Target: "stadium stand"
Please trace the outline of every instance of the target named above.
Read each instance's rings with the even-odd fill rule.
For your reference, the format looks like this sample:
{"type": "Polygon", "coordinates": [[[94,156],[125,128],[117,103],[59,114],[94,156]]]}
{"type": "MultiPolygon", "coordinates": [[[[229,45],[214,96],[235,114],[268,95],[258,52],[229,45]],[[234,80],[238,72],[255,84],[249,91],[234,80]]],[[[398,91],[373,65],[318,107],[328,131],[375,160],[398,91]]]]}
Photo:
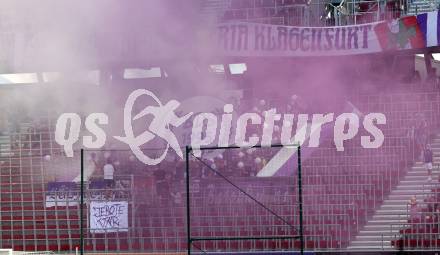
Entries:
{"type": "MultiPolygon", "coordinates": [[[[391,89],[372,92],[353,91],[349,99],[361,112],[383,112],[387,117],[387,125],[382,127],[386,140],[381,148],[374,150],[364,150],[357,139],[346,142],[344,151],[336,151],[331,137],[323,137],[320,147],[306,150],[303,163],[304,232],[306,249],[317,251],[341,251],[362,249],[393,250],[405,248],[439,250],[440,180],[439,171],[440,135],[436,131],[440,124],[440,94],[435,84],[412,82],[391,89]],[[434,174],[432,180],[428,180],[420,155],[426,142],[432,144],[434,155],[434,174]],[[409,202],[414,195],[417,200],[409,202]]],[[[73,252],[80,244],[80,224],[79,185],[70,181],[78,175],[80,166],[79,158],[68,159],[54,138],[56,106],[42,116],[29,116],[13,104],[8,110],[10,115],[8,128],[0,129],[0,247],[17,251],[36,251],[73,252]]],[[[155,166],[147,167],[138,163],[128,151],[105,150],[87,153],[87,164],[95,165],[91,175],[86,182],[86,202],[83,209],[85,234],[85,248],[87,252],[179,252],[187,250],[183,178],[184,161],[178,159],[155,166]],[[96,233],[90,231],[90,201],[128,201],[128,231],[96,233]],[[113,184],[103,183],[102,165],[110,159],[116,170],[113,184]]],[[[255,151],[245,151],[232,155],[225,155],[212,161],[218,171],[234,172],[233,180],[240,183],[250,193],[259,193],[257,197],[295,227],[286,226],[262,209],[257,209],[246,197],[226,185],[196,161],[192,162],[198,172],[192,177],[208,190],[210,184],[217,187],[206,194],[194,192],[192,199],[193,234],[197,237],[256,236],[296,236],[299,223],[297,203],[296,177],[288,178],[277,176],[261,178],[256,177],[257,172],[274,154],[255,151]]],[[[347,19],[336,19],[333,7],[320,2],[315,6],[306,1],[274,0],[234,0],[230,1],[205,1],[204,12],[215,11],[220,21],[232,20],[301,26],[346,24],[371,22],[377,19],[380,7],[378,3],[353,1],[346,6],[351,8],[347,19]]],[[[201,250],[282,250],[299,249],[299,240],[287,240],[205,241],[199,243],[201,250]]],[[[419,12],[420,1],[388,1],[382,19],[398,17],[405,12],[419,12]]],[[[257,107],[261,111],[276,103],[276,108],[288,111],[294,107],[287,102],[274,101],[262,106],[258,99],[251,102],[242,103],[242,112],[257,107]]],[[[244,84],[248,81],[244,75],[235,79],[244,84]]],[[[309,109],[304,109],[304,113],[314,113],[309,109]]],[[[360,135],[366,134],[365,130],[360,130],[360,135]]]]}
{"type": "MultiPolygon", "coordinates": [[[[409,133],[421,112],[428,123],[428,132],[438,126],[439,94],[431,89],[414,87],[406,92],[388,92],[383,94],[357,95],[353,98],[361,112],[382,111],[388,115],[388,123],[383,131],[387,138],[383,147],[377,150],[361,150],[356,141],[349,142],[342,153],[334,149],[331,139],[327,140],[304,161],[304,215],[306,248],[314,250],[355,248],[370,245],[385,247],[404,245],[414,247],[436,247],[435,228],[432,224],[437,208],[437,178],[430,184],[420,179],[408,182],[408,176],[426,177],[418,162],[420,151],[409,133]],[[414,189],[419,189],[425,192],[416,194],[421,204],[420,220],[408,219],[410,212],[406,207],[414,189]],[[398,209],[398,222],[379,213],[388,214],[398,209]],[[411,186],[401,186],[406,180],[411,186]],[[378,236],[386,238],[377,240],[378,236]],[[415,168],[409,168],[415,163],[415,168]]],[[[9,134],[11,147],[9,151],[2,150],[1,165],[1,213],[2,231],[0,243],[3,248],[31,251],[73,251],[79,244],[79,222],[78,187],[67,192],[62,190],[56,197],[69,196],[73,205],[46,207],[50,182],[58,181],[47,175],[47,171],[53,166],[78,170],[77,161],[57,165],[57,158],[64,158],[53,139],[53,121],[20,123],[19,131],[9,134]]],[[[91,251],[181,251],[186,249],[184,222],[184,206],[183,202],[164,203],[159,199],[158,182],[159,175],[152,174],[160,169],[150,169],[147,174],[139,175],[140,171],[126,169],[125,176],[115,176],[116,181],[127,179],[126,185],[118,188],[88,189],[86,195],[98,200],[125,198],[129,201],[129,232],[86,234],[86,250],[91,251]]],[[[239,194],[217,187],[211,196],[194,197],[198,213],[194,217],[200,236],[220,236],[254,234],[293,234],[292,230],[278,224],[266,214],[244,206],[239,194]],[[232,198],[225,204],[224,196],[232,198]],[[220,208],[225,214],[219,214],[220,208]]],[[[296,207],[279,201],[295,201],[296,191],[276,178],[271,176],[269,184],[246,175],[250,173],[243,172],[242,183],[250,182],[260,190],[267,186],[269,194],[267,203],[297,226],[296,207]]],[[[203,243],[203,248],[224,249],[237,249],[241,247],[252,249],[287,249],[298,246],[298,242],[278,241],[243,241],[238,243],[203,243]]],[[[183,161],[173,166],[165,164],[159,166],[170,174],[177,188],[182,186],[176,171],[183,170],[183,161]]],[[[219,159],[215,164],[226,169],[236,166],[240,156],[223,161],[219,159]]],[[[128,155],[116,155],[109,156],[125,167],[130,163],[128,155]]],[[[254,164],[255,155],[249,154],[249,161],[254,164]]],[[[91,178],[89,186],[98,177],[98,173],[91,178]]],[[[105,158],[103,154],[96,157],[101,160],[105,158]]],[[[435,155],[438,146],[433,143],[435,155]]],[[[135,170],[137,165],[130,165],[135,170]]],[[[294,179],[288,183],[295,183],[294,179]]]]}

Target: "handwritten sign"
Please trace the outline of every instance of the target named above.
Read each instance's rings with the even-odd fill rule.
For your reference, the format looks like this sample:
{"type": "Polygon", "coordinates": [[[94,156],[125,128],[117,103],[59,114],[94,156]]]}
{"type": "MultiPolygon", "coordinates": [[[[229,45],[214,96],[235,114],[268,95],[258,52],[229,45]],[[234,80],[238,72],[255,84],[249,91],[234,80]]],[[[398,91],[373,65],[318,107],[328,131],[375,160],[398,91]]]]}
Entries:
{"type": "Polygon", "coordinates": [[[93,201],[90,205],[90,232],[93,233],[119,232],[128,232],[128,204],[126,201],[116,202],[101,202],[93,201]]]}

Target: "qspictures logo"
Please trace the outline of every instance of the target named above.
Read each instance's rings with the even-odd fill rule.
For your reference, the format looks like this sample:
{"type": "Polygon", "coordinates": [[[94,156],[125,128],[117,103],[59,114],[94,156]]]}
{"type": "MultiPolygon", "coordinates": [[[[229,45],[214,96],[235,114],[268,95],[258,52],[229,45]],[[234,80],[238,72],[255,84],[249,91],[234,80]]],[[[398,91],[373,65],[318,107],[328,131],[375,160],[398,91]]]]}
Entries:
{"type": "MultiPolygon", "coordinates": [[[[195,114],[191,111],[182,116],[178,116],[179,101],[173,100],[164,103],[151,91],[144,89],[139,89],[134,91],[129,95],[124,108],[124,136],[112,136],[113,138],[129,147],[138,160],[148,165],[157,165],[167,156],[170,147],[178,157],[184,158],[181,147],[188,144],[180,144],[173,130],[182,126],[193,117],[190,139],[190,144],[196,156],[201,154],[199,149],[203,146],[215,146],[224,147],[232,145],[243,147],[252,147],[257,145],[268,146],[272,145],[275,126],[282,120],[280,141],[282,145],[298,144],[303,145],[308,139],[308,147],[318,147],[320,142],[322,127],[333,123],[333,139],[337,151],[344,151],[344,141],[354,139],[358,133],[361,120],[364,129],[369,135],[360,136],[361,147],[369,149],[379,148],[384,143],[384,134],[378,126],[386,124],[386,116],[381,113],[369,113],[361,117],[355,113],[342,113],[337,116],[333,113],[319,114],[300,114],[296,115],[288,113],[281,114],[274,108],[264,111],[262,115],[255,113],[242,113],[233,124],[233,117],[234,106],[226,103],[223,108],[223,113],[221,117],[209,112],[195,114]],[[163,140],[166,145],[161,154],[157,158],[152,158],[145,154],[142,149],[147,148],[149,143],[156,138],[163,140]],[[146,117],[150,115],[151,119],[144,132],[135,135],[132,122],[146,117]],[[150,97],[156,105],[146,105],[144,109],[138,113],[133,113],[135,103],[141,97],[150,97]],[[262,136],[248,135],[248,130],[251,125],[255,128],[262,128],[262,136]],[[292,136],[295,116],[297,118],[296,133],[292,136]]],[[[58,144],[64,147],[64,151],[69,158],[74,156],[73,144],[79,142],[82,123],[80,116],[75,113],[65,113],[59,116],[56,124],[55,139],[58,144]]],[[[85,128],[92,134],[81,137],[83,146],[88,149],[100,149],[106,144],[107,135],[101,126],[109,124],[109,116],[104,113],[91,113],[85,120],[85,128]]]]}

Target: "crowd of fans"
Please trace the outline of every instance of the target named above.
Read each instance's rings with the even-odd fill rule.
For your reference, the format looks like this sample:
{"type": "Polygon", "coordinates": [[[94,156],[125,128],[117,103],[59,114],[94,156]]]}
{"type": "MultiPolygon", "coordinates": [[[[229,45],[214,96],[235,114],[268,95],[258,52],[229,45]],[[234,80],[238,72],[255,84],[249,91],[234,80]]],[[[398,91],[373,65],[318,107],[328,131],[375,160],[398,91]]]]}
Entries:
{"type": "MultiPolygon", "coordinates": [[[[134,176],[135,188],[144,194],[149,194],[151,202],[182,204],[182,186],[184,182],[186,165],[185,160],[178,157],[167,156],[159,165],[149,166],[142,163],[128,150],[115,150],[113,145],[110,144],[104,149],[86,153],[85,170],[85,179],[95,186],[109,190],[116,189],[121,187],[120,179],[125,179],[129,176],[134,176]],[[105,184],[103,188],[101,184],[96,185],[99,181],[105,184]]],[[[237,149],[203,151],[201,158],[190,154],[190,177],[195,180],[201,181],[217,177],[220,175],[230,178],[250,177],[255,176],[267,163],[270,158],[276,153],[277,149],[268,149],[245,148],[237,149]]],[[[279,104],[269,103],[262,99],[249,103],[243,104],[239,112],[252,111],[262,115],[265,110],[275,107],[280,111],[298,112],[300,107],[298,103],[298,96],[293,95],[286,104],[279,104]]],[[[26,134],[21,133],[13,139],[15,148],[28,149],[37,149],[41,147],[37,141],[41,141],[40,125],[31,125],[26,134]]],[[[252,136],[261,136],[261,127],[255,127],[251,125],[246,132],[252,136]]],[[[273,143],[279,143],[281,132],[280,126],[274,126],[273,143]]],[[[55,157],[47,152],[45,158],[47,166],[51,164],[51,158],[55,157]]],[[[145,150],[145,154],[155,158],[155,150],[145,150]]],[[[79,181],[78,177],[72,181],[79,181]]]]}
{"type": "Polygon", "coordinates": [[[440,228],[439,224],[440,220],[440,188],[434,188],[429,196],[425,198],[422,204],[418,203],[416,196],[412,197],[409,203],[409,216],[408,222],[409,224],[407,228],[400,231],[400,240],[395,241],[395,245],[401,248],[412,246],[422,246],[427,247],[436,245],[437,236],[440,228]]]}

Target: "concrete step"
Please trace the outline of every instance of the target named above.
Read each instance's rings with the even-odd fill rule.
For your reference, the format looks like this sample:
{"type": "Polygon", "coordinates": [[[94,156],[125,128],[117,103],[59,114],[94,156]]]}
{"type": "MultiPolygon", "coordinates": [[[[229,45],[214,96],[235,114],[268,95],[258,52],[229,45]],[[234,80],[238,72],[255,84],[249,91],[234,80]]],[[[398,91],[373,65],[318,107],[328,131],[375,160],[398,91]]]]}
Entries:
{"type": "MultiPolygon", "coordinates": [[[[387,223],[407,223],[407,219],[396,219],[378,220],[372,219],[367,222],[367,226],[369,225],[373,226],[377,225],[382,226],[387,223]]],[[[388,227],[387,225],[386,227],[388,227]]]]}
{"type": "MultiPolygon", "coordinates": [[[[427,176],[428,175],[428,171],[426,170],[424,166],[422,167],[410,170],[406,173],[405,177],[408,176],[414,176],[414,175],[418,176],[423,175],[427,176]]],[[[440,172],[438,170],[439,168],[436,167],[436,165],[433,165],[432,174],[432,176],[439,176],[440,172]]]]}
{"type": "Polygon", "coordinates": [[[420,189],[405,189],[393,190],[392,193],[389,194],[388,199],[405,199],[402,197],[406,195],[412,196],[413,195],[422,195],[428,193],[430,193],[430,187],[433,187],[427,183],[424,187],[422,184],[419,188],[420,189]],[[401,198],[397,197],[399,196],[402,196],[401,198]]]}
{"type": "MultiPolygon", "coordinates": [[[[427,177],[428,175],[428,171],[424,169],[426,168],[421,168],[420,170],[408,171],[408,172],[405,177],[408,176],[425,176],[427,177]]],[[[438,174],[434,171],[433,170],[433,175],[437,175],[438,174]]]]}
{"type": "Polygon", "coordinates": [[[400,215],[398,214],[406,213],[407,211],[402,209],[394,210],[378,209],[377,211],[376,209],[376,214],[381,215],[400,215]]]}
{"type": "MultiPolygon", "coordinates": [[[[399,195],[389,195],[379,207],[378,209],[385,209],[390,210],[390,208],[380,208],[383,206],[403,205],[406,205],[409,201],[413,195],[407,195],[403,194],[401,195],[397,194],[399,195]]],[[[426,197],[422,194],[419,194],[415,196],[418,199],[423,199],[426,197]]]]}
{"type": "Polygon", "coordinates": [[[11,151],[12,147],[11,146],[11,140],[10,136],[0,136],[0,156],[5,157],[11,156],[13,155],[11,151]]]}
{"type": "Polygon", "coordinates": [[[359,236],[353,241],[382,241],[382,236],[373,235],[371,236],[359,236]]]}
{"type": "Polygon", "coordinates": [[[377,241],[352,241],[351,246],[359,246],[376,247],[380,247],[385,246],[390,247],[391,245],[391,241],[389,240],[379,240],[377,241]]]}
{"type": "Polygon", "coordinates": [[[427,178],[427,177],[420,180],[403,179],[400,183],[399,185],[422,185],[427,183],[427,178]]]}
{"type": "Polygon", "coordinates": [[[402,210],[402,212],[392,215],[394,214],[375,214],[372,218],[372,220],[380,220],[390,222],[390,220],[403,220],[403,219],[407,220],[408,216],[406,210],[402,210]]]}
{"type": "Polygon", "coordinates": [[[353,241],[361,241],[370,240],[374,241],[385,240],[391,240],[395,239],[395,237],[399,235],[398,231],[392,233],[392,235],[388,234],[391,232],[388,230],[386,231],[375,231],[375,233],[373,234],[361,234],[356,237],[353,241]]]}
{"type": "MultiPolygon", "coordinates": [[[[391,227],[390,225],[386,225],[387,223],[386,224],[376,225],[366,225],[364,228],[365,231],[370,231],[375,233],[375,235],[379,235],[380,236],[381,234],[388,233],[391,231],[391,227]]],[[[399,224],[398,222],[394,222],[395,225],[396,223],[396,226],[393,225],[393,228],[398,228],[397,225],[399,224]]]]}
{"type": "Polygon", "coordinates": [[[370,230],[364,229],[366,230],[360,230],[359,233],[361,235],[368,236],[375,235],[379,234],[379,236],[383,236],[388,238],[390,237],[394,237],[397,233],[398,235],[399,230],[396,229],[396,230],[391,231],[391,229],[390,227],[387,231],[383,232],[379,232],[375,230],[370,230]]]}
{"type": "Polygon", "coordinates": [[[410,170],[409,169],[408,173],[417,171],[421,171],[425,170],[424,165],[422,164],[418,165],[416,165],[412,166],[410,170]]]}
{"type": "Polygon", "coordinates": [[[419,189],[423,187],[425,185],[430,185],[425,182],[418,182],[421,184],[410,184],[406,183],[404,184],[400,184],[395,187],[396,190],[401,189],[419,189]]]}
{"type": "Polygon", "coordinates": [[[381,205],[378,210],[388,211],[392,210],[393,211],[399,211],[404,209],[399,209],[382,208],[381,206],[393,206],[406,205],[409,201],[409,199],[406,199],[402,200],[385,200],[385,202],[381,205]]]}
{"type": "MultiPolygon", "coordinates": [[[[428,178],[427,173],[425,176],[421,175],[405,176],[403,179],[403,181],[422,181],[427,182],[428,180],[428,178]]],[[[436,179],[434,178],[433,178],[434,180],[436,179]]]]}
{"type": "Polygon", "coordinates": [[[421,189],[423,188],[421,186],[420,189],[402,189],[394,190],[390,193],[390,197],[391,199],[392,195],[411,195],[422,194],[425,192],[421,189]]]}
{"type": "Polygon", "coordinates": [[[355,249],[362,250],[375,250],[373,251],[382,250],[392,250],[393,248],[391,245],[391,241],[385,242],[387,241],[353,241],[352,244],[346,249],[353,250],[357,250],[355,249]]]}
{"type": "Polygon", "coordinates": [[[405,210],[407,209],[407,205],[406,204],[402,205],[396,205],[390,204],[392,205],[387,204],[386,205],[382,205],[380,208],[380,209],[389,210],[405,210]]]}
{"type": "MultiPolygon", "coordinates": [[[[415,171],[424,171],[425,169],[425,162],[416,162],[407,170],[408,172],[415,171]]],[[[436,173],[436,172],[438,173],[440,172],[438,167],[437,167],[440,163],[439,159],[438,161],[435,160],[431,163],[433,163],[433,172],[436,173]]],[[[440,157],[434,157],[434,159],[439,158],[440,158],[440,157]]]]}
{"type": "Polygon", "coordinates": [[[356,246],[351,246],[347,247],[348,250],[359,251],[392,251],[396,251],[396,249],[392,247],[390,246],[392,245],[386,246],[370,246],[358,245],[356,246]]]}
{"type": "Polygon", "coordinates": [[[424,198],[428,197],[431,193],[431,189],[435,187],[439,187],[440,189],[440,186],[431,186],[427,184],[425,185],[420,187],[420,192],[418,193],[405,194],[403,191],[400,193],[392,194],[389,195],[388,199],[404,200],[405,198],[404,196],[408,196],[406,199],[410,199],[414,194],[417,198],[424,198]],[[400,198],[398,197],[401,196],[400,198]]]}
{"type": "MultiPolygon", "coordinates": [[[[408,172],[417,171],[426,172],[425,165],[425,163],[421,163],[419,164],[414,164],[409,170],[408,168],[408,172]]],[[[440,166],[440,162],[435,160],[431,163],[433,164],[433,169],[432,169],[434,173],[439,173],[438,171],[440,166]]]]}
{"type": "MultiPolygon", "coordinates": [[[[393,195],[389,195],[387,199],[383,204],[387,205],[388,204],[392,204],[390,203],[385,203],[388,202],[395,202],[395,203],[391,203],[393,204],[398,205],[400,204],[409,202],[409,200],[413,195],[414,194],[407,195],[409,194],[391,194],[393,195]],[[398,201],[400,202],[396,202],[394,201],[398,201]]],[[[419,196],[421,196],[420,194],[419,196]]]]}

